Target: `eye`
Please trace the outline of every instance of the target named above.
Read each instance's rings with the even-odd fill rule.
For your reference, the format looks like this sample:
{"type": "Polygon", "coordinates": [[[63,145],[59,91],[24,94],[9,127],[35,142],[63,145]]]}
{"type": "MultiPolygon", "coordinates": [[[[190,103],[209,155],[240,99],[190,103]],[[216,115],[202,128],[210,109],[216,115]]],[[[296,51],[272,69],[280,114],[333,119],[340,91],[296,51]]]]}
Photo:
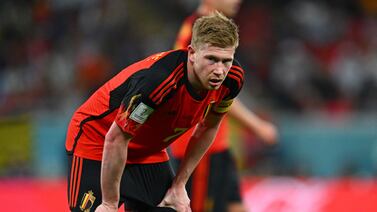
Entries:
{"type": "Polygon", "coordinates": [[[213,65],[213,63],[217,63],[218,61],[218,59],[214,57],[210,56],[207,57],[207,58],[213,65]]]}
{"type": "Polygon", "coordinates": [[[232,60],[224,60],[223,63],[225,66],[231,66],[232,64],[232,60]]]}

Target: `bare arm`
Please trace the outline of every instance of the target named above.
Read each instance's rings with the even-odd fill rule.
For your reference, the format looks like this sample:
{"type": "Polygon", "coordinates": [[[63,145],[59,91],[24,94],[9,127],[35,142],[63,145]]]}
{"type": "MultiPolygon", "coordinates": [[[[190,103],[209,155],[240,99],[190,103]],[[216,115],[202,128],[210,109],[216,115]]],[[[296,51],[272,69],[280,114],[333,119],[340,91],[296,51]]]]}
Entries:
{"type": "Polygon", "coordinates": [[[177,174],[173,181],[173,183],[171,187],[166,194],[163,200],[159,206],[164,206],[171,207],[178,211],[190,211],[190,202],[185,189],[185,186],[190,176],[201,159],[212,143],[214,139],[216,134],[223,115],[218,114],[211,112],[207,115],[205,122],[199,123],[193,135],[188,144],[185,155],[178,170],[177,174]]]}
{"type": "Polygon", "coordinates": [[[178,171],[175,180],[176,183],[182,183],[186,184],[191,174],[197,165],[204,154],[210,146],[214,139],[218,129],[218,127],[222,119],[223,115],[214,113],[210,111],[205,121],[199,124],[198,125],[187,147],[186,152],[179,170],[178,171]]]}
{"type": "Polygon", "coordinates": [[[244,105],[237,98],[233,103],[229,112],[230,117],[233,118],[244,126],[250,131],[252,132],[258,137],[268,144],[272,144],[276,143],[277,137],[278,135],[276,127],[271,123],[261,119],[244,105]]]}
{"type": "Polygon", "coordinates": [[[120,183],[123,171],[125,167],[127,156],[128,144],[131,137],[123,133],[116,123],[114,122],[106,135],[105,139],[101,171],[101,180],[102,200],[102,204],[96,208],[96,212],[105,211],[118,211],[118,204],[120,196],[119,192],[120,188],[120,183]]]}

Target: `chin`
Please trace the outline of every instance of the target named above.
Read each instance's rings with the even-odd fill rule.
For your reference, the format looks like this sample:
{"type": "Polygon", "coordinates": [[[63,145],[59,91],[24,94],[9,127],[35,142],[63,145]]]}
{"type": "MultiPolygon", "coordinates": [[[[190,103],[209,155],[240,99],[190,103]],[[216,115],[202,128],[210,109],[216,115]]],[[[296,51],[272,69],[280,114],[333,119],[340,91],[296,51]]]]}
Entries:
{"type": "Polygon", "coordinates": [[[221,87],[219,86],[214,86],[216,87],[212,86],[208,86],[208,90],[217,90],[221,87]]]}

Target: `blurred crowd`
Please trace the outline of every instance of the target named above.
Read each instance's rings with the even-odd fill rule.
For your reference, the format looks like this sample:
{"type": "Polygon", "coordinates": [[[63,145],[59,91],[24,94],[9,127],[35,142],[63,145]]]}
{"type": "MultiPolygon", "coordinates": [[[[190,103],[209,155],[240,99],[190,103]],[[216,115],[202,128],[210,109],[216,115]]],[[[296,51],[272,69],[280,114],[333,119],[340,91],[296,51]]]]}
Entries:
{"type": "Polygon", "coordinates": [[[243,9],[239,19],[241,27],[241,44],[242,58],[251,68],[256,70],[259,82],[263,88],[263,92],[273,101],[274,105],[280,109],[298,112],[313,111],[321,111],[333,113],[338,113],[368,110],[376,110],[377,106],[377,16],[375,1],[359,1],[348,0],[344,1],[271,1],[267,3],[247,4],[243,9]]]}
{"type": "MultiPolygon", "coordinates": [[[[5,0],[0,2],[0,116],[16,114],[38,110],[48,110],[63,111],[73,108],[105,81],[129,64],[152,53],[171,49],[181,22],[196,6],[198,2],[191,0],[170,1],[166,0],[153,1],[141,0],[135,1],[113,0],[19,0],[15,1],[5,0]]],[[[268,106],[273,111],[287,111],[300,113],[310,111],[322,111],[332,113],[347,113],[377,110],[377,3],[373,0],[324,0],[318,1],[298,0],[294,1],[262,0],[249,1],[245,0],[235,21],[240,25],[241,42],[237,57],[248,72],[245,90],[261,108],[268,106]]]]}

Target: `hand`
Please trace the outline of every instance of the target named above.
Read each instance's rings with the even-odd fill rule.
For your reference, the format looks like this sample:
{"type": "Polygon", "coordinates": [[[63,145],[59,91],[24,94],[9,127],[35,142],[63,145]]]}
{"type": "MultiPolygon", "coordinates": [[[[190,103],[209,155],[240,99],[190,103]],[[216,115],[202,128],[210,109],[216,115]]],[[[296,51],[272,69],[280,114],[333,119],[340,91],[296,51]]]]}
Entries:
{"type": "Polygon", "coordinates": [[[190,200],[187,194],[186,190],[184,186],[180,186],[182,187],[172,187],[168,190],[160,204],[159,203],[158,207],[168,207],[172,208],[178,212],[191,212],[190,204],[190,200]]]}
{"type": "Polygon", "coordinates": [[[257,136],[258,137],[265,143],[271,145],[276,143],[277,141],[278,133],[276,127],[272,124],[268,122],[264,121],[261,121],[256,132],[257,136]]]}
{"type": "Polygon", "coordinates": [[[100,204],[96,209],[95,212],[118,212],[118,209],[117,205],[113,205],[105,203],[100,204]]]}

